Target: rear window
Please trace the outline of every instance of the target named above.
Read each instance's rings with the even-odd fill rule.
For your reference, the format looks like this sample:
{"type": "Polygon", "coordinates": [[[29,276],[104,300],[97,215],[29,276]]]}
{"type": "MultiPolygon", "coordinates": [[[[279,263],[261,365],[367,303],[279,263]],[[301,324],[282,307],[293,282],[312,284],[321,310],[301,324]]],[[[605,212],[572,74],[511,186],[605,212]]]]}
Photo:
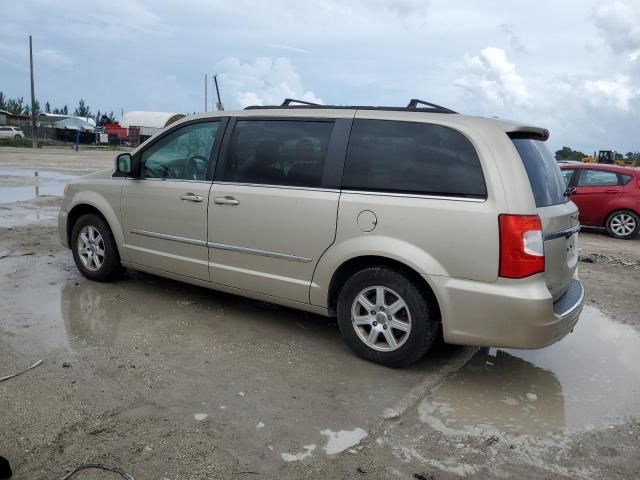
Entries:
{"type": "Polygon", "coordinates": [[[529,138],[511,138],[524,164],[529,180],[537,207],[543,207],[560,204],[568,202],[568,198],[565,194],[566,189],[566,185],[558,165],[552,154],[550,152],[543,141],[529,138]]]}
{"type": "Polygon", "coordinates": [[[355,120],[350,137],[342,184],[344,189],[481,198],[486,198],[487,194],[481,164],[475,149],[469,140],[462,134],[452,129],[434,124],[380,120],[355,120]]]}

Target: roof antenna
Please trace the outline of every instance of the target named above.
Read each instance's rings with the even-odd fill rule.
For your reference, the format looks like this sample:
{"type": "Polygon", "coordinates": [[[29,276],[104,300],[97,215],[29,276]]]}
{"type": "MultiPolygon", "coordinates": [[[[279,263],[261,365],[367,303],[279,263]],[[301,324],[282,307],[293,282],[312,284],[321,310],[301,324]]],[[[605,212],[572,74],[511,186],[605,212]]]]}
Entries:
{"type": "Polygon", "coordinates": [[[213,75],[216,92],[217,96],[217,100],[216,107],[218,111],[224,111],[224,107],[222,102],[221,101],[220,95],[217,78],[217,74],[213,75]]]}

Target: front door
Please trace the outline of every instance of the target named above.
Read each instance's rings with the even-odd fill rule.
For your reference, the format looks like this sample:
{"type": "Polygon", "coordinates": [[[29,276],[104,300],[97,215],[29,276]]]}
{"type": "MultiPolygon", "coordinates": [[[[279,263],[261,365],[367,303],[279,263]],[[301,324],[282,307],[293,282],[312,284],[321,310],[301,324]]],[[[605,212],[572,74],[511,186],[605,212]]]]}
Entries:
{"type": "MultiPolygon", "coordinates": [[[[315,266],[320,256],[334,242],[339,194],[337,186],[339,182],[339,149],[330,147],[346,140],[346,136],[334,132],[335,120],[311,120],[237,119],[229,136],[228,145],[223,150],[210,196],[209,219],[210,274],[213,282],[224,285],[305,303],[309,303],[309,289],[315,266]]],[[[341,132],[342,122],[335,132],[341,132]]]]}
{"type": "Polygon", "coordinates": [[[221,120],[190,123],[170,131],[139,153],[141,166],[140,178],[126,180],[123,186],[121,200],[122,221],[125,239],[124,260],[137,264],[208,281],[207,212],[212,173],[216,155],[217,140],[222,134],[221,120]]]}

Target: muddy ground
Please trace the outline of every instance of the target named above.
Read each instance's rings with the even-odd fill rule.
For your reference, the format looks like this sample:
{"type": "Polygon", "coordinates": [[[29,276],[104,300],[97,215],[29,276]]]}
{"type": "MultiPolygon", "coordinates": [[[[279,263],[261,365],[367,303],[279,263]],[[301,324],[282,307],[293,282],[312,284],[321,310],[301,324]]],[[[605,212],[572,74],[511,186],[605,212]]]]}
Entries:
{"type": "MultiPolygon", "coordinates": [[[[628,479],[640,477],[640,240],[618,241],[594,231],[581,233],[580,273],[587,290],[587,306],[575,331],[558,344],[535,352],[441,346],[412,368],[394,371],[359,360],[344,346],[334,320],[129,271],[116,283],[101,284],[88,281],[78,274],[71,256],[58,242],[55,217],[66,176],[111,166],[115,153],[0,149],[0,377],[17,372],[41,359],[45,362],[22,375],[0,383],[0,453],[11,460],[17,479],[59,479],[73,466],[90,461],[118,466],[139,479],[283,478],[419,478],[628,479]]],[[[85,471],[74,479],[119,478],[111,473],[85,471]]]]}

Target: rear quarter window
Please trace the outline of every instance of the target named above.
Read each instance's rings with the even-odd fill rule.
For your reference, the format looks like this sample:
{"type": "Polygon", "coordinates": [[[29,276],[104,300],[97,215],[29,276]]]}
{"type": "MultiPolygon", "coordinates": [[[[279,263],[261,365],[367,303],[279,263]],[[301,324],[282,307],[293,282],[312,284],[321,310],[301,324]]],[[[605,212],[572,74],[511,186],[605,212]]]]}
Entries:
{"type": "Polygon", "coordinates": [[[570,200],[565,196],[566,188],[565,180],[557,163],[543,141],[530,138],[512,138],[511,139],[518,152],[526,170],[537,208],[565,203],[570,200]]]}
{"type": "Polygon", "coordinates": [[[350,137],[342,184],[345,189],[461,197],[486,198],[487,192],[481,165],[475,148],[464,135],[450,128],[434,124],[381,120],[355,120],[350,137]]]}

